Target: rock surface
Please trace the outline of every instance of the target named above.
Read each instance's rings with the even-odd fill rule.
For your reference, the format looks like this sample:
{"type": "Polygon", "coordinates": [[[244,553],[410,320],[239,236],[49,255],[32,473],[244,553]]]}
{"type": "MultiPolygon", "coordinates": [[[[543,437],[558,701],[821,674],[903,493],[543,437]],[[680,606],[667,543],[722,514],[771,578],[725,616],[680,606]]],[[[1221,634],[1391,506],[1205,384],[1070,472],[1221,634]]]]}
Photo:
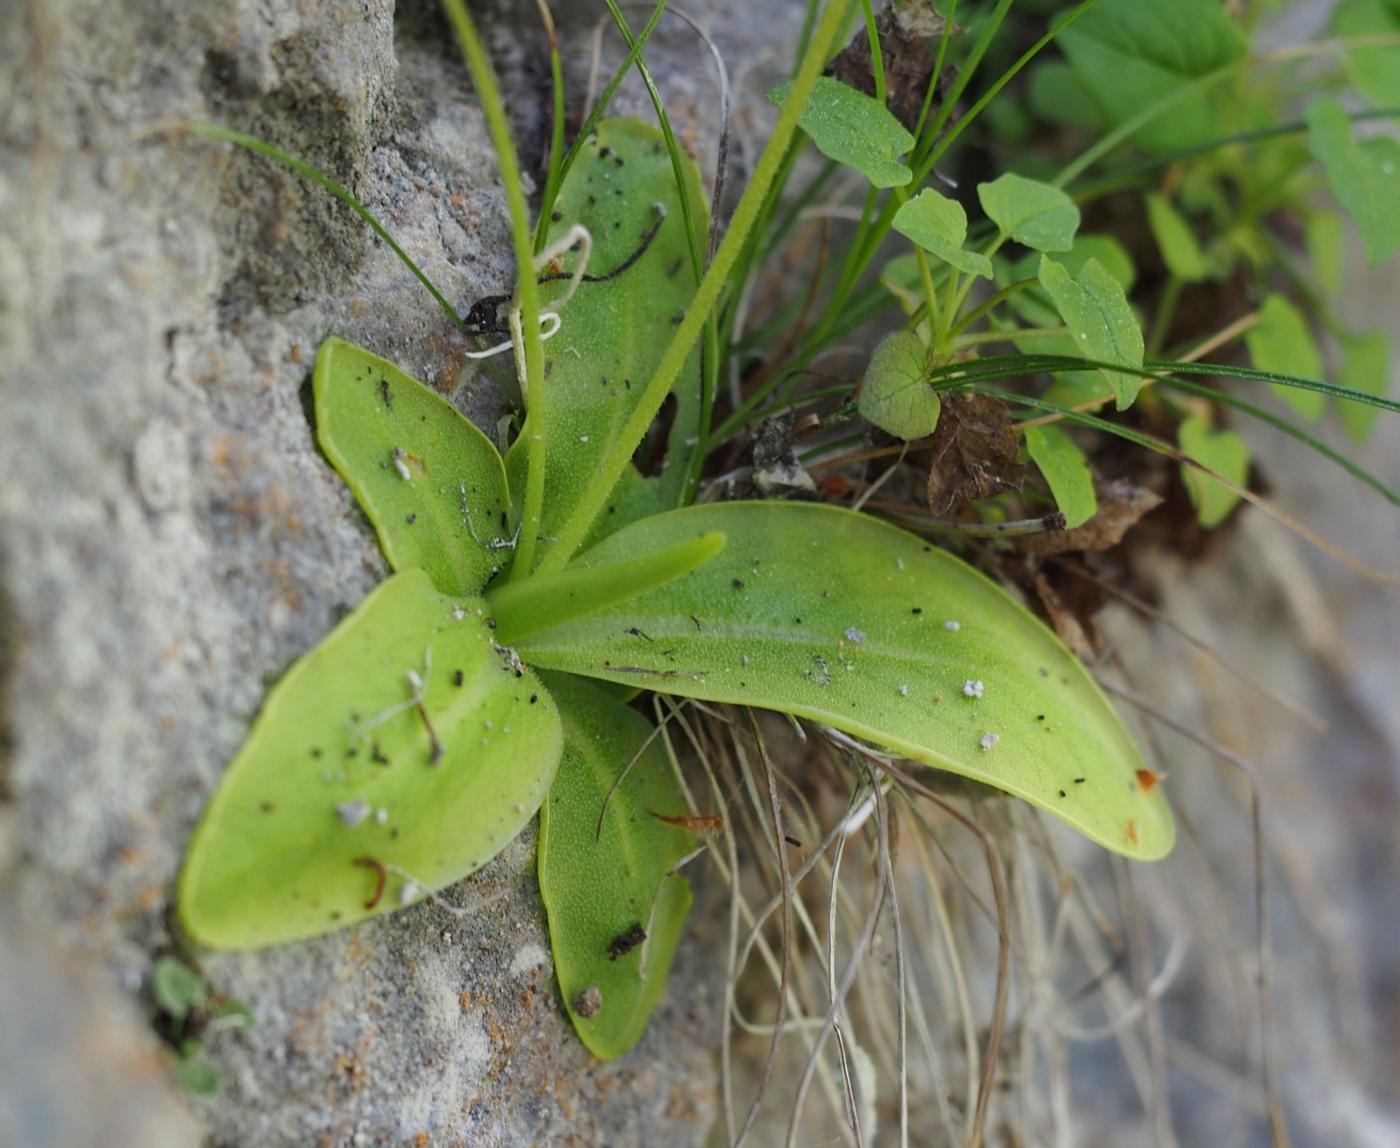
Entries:
{"type": "MultiPolygon", "coordinates": [[[[261,0],[111,3],[8,3],[0,13],[0,334],[4,403],[0,447],[9,472],[0,495],[0,734],[9,751],[0,789],[9,860],[0,871],[0,1141],[30,1145],[370,1145],[699,1142],[713,1114],[714,962],[682,956],[669,997],[640,1048],[614,1065],[591,1063],[557,1003],[528,837],[452,898],[487,906],[462,918],[430,905],[313,942],[251,955],[205,955],[199,964],[214,989],[249,1005],[257,1026],[211,1039],[206,1054],[225,1087],[212,1099],[171,1100],[146,982],[155,956],[171,950],[171,886],[192,826],[273,679],[321,637],[386,571],[369,528],[313,443],[307,412],[310,364],[321,339],[334,332],[383,354],[456,399],[489,430],[504,407],[490,373],[463,373],[465,344],[417,283],[352,214],[320,190],[259,158],[185,135],[181,123],[210,119],[246,130],[304,157],[352,187],[457,304],[513,286],[505,205],[480,111],[435,5],[261,0]],[[65,1094],[91,1097],[93,1124],[52,1124],[65,1094]],[[71,997],[54,1025],[36,1023],[36,1001],[71,997]],[[122,1056],[98,1062],[92,1040],[122,1056]]],[[[493,49],[526,164],[538,159],[549,113],[543,41],[533,3],[476,10],[493,49]]],[[[692,43],[670,32],[658,42],[653,66],[679,75],[675,117],[696,146],[714,147],[692,43]]],[[[735,67],[757,50],[732,4],[711,13],[735,67]]],[[[563,23],[571,64],[586,63],[588,21],[563,23]]],[[[790,36],[789,20],[775,19],[763,35],[790,36]]]]}

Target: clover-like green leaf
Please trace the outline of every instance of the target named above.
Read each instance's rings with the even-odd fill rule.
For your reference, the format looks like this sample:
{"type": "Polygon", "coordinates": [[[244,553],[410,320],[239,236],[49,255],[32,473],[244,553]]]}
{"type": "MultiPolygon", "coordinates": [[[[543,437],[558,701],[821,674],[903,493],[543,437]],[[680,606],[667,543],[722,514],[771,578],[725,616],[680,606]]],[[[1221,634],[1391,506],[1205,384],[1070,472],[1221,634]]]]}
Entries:
{"type": "Polygon", "coordinates": [[[1082,449],[1067,433],[1055,426],[1031,426],[1026,429],[1025,435],[1028,453],[1044,475],[1059,509],[1065,516],[1067,529],[1073,529],[1092,518],[1097,510],[1097,499],[1092,476],[1082,449]]]}
{"type": "MultiPolygon", "coordinates": [[[[1245,340],[1253,365],[1260,370],[1319,380],[1323,374],[1322,360],[1305,317],[1294,305],[1280,294],[1270,294],[1259,309],[1259,322],[1245,333],[1245,340]]],[[[1321,417],[1326,405],[1326,396],[1320,393],[1271,383],[1271,390],[1306,418],[1314,422],[1321,417]]]]}
{"type": "Polygon", "coordinates": [[[891,222],[894,229],[947,263],[966,273],[988,278],[992,277],[993,269],[989,259],[983,254],[963,248],[967,233],[966,214],[961,204],[927,187],[899,208],[891,222]]]}
{"type": "Polygon", "coordinates": [[[1132,368],[1125,371],[1106,370],[1102,372],[1115,393],[1118,411],[1131,406],[1141,386],[1141,369],[1144,357],[1144,342],[1141,330],[1121,284],[1097,259],[1089,259],[1074,278],[1062,264],[1042,255],[1040,263],[1039,281],[1052,299],[1074,338],[1077,353],[1087,358],[1132,368]]]}
{"type": "Polygon", "coordinates": [[[1189,224],[1167,197],[1153,193],[1145,198],[1149,225],[1168,270],[1180,280],[1194,283],[1210,276],[1211,268],[1189,224]]]}
{"type": "MultiPolygon", "coordinates": [[[[1197,415],[1183,420],[1178,429],[1178,445],[1183,453],[1202,465],[1241,486],[1248,480],[1249,452],[1243,440],[1234,432],[1212,429],[1205,417],[1197,415]]],[[[1222,523],[1241,498],[1238,494],[1215,479],[1192,467],[1182,466],[1181,471],[1183,480],[1202,526],[1212,528],[1222,523]]]]}
{"type": "Polygon", "coordinates": [[[153,965],[150,983],[152,996],[158,1007],[177,1023],[183,1021],[194,1008],[203,1007],[208,999],[208,992],[200,975],[177,958],[168,955],[160,958],[153,965]]]}
{"type": "MultiPolygon", "coordinates": [[[[1172,0],[1166,3],[1147,3],[1142,0],[1102,0],[1061,32],[1058,41],[1080,82],[1087,88],[1101,113],[1112,126],[1122,125],[1189,84],[1245,56],[1247,43],[1218,0],[1172,0]]],[[[1167,152],[1220,134],[1219,98],[1209,91],[1186,96],[1167,113],[1146,124],[1133,138],[1143,146],[1167,152]]]]}
{"type": "MultiPolygon", "coordinates": [[[[522,432],[508,453],[507,468],[515,497],[523,495],[530,444],[542,440],[546,447],[544,497],[537,554],[547,553],[562,523],[571,519],[584,493],[653,374],[695,293],[696,280],[671,162],[657,129],[635,120],[608,119],[585,144],[559,191],[549,230],[549,242],[560,240],[576,224],[588,229],[593,242],[585,273],[597,280],[583,282],[560,310],[560,331],[544,344],[547,402],[530,404],[522,432]]],[[[686,441],[698,436],[701,382],[698,349],[687,362],[673,389],[678,405],[665,483],[674,487],[686,470],[686,441]]],[[[696,167],[687,157],[682,163],[697,228],[706,226],[705,201],[696,167]]],[[[540,304],[545,311],[568,288],[565,280],[557,278],[543,284],[540,304]]],[[[555,276],[574,269],[577,253],[561,257],[555,276]]]]}
{"type": "Polygon", "coordinates": [[[318,441],[373,524],[386,557],[395,570],[425,568],[441,592],[462,595],[477,594],[497,570],[508,563],[511,534],[505,472],[499,453],[483,433],[439,395],[379,356],[337,338],[328,338],[318,352],[313,379],[318,441]]]}
{"type": "Polygon", "coordinates": [[[533,817],[553,777],[562,745],[557,709],[539,681],[509,650],[496,644],[481,600],[451,598],[435,590],[426,571],[410,570],[383,581],[317,648],[300,659],[270,691],[252,730],[207,807],[187,854],[179,884],[179,917],[194,940],[216,948],[251,948],[313,936],[386,911],[459,879],[492,859],[533,817]]]}
{"type": "Polygon", "coordinates": [[[625,603],[526,638],[517,647],[531,664],[692,697],[766,707],[823,722],[923,763],[967,776],[1022,797],[1119,853],[1146,859],[1164,856],[1173,843],[1173,821],[1160,786],[1139,786],[1140,753],[1121,721],[1083,667],[1053,634],[993,583],[957,559],[888,524],[835,507],[813,504],[735,502],[670,511],[619,531],[576,559],[572,566],[606,565],[718,530],[730,539],[724,553],[691,574],[625,603]]]}
{"type": "Polygon", "coordinates": [[[1019,243],[1042,252],[1067,252],[1071,250],[1080,220],[1079,209],[1068,195],[1057,187],[1007,172],[996,180],[977,186],[979,200],[988,217],[1006,234],[1019,243]]]}
{"type": "Polygon", "coordinates": [[[858,402],[859,413],[875,426],[898,438],[912,440],[931,434],[937,425],[941,407],[939,395],[929,383],[926,367],[927,349],[915,334],[907,330],[898,330],[884,337],[874,351],[866,372],[858,402]]]}
{"type": "MultiPolygon", "coordinates": [[[[1388,389],[1391,366],[1391,342],[1386,331],[1377,330],[1342,341],[1344,356],[1339,382],[1342,387],[1368,394],[1384,395],[1388,389]]],[[[1338,403],[1338,415],[1350,437],[1358,443],[1365,441],[1376,418],[1380,412],[1378,407],[1342,398],[1338,403]]]]}
{"type": "Polygon", "coordinates": [[[1390,136],[1378,136],[1359,144],[1352,138],[1350,122],[1343,107],[1336,100],[1324,99],[1312,104],[1303,114],[1309,129],[1309,147],[1326,171],[1336,198],[1352,218],[1360,232],[1369,264],[1379,266],[1400,246],[1400,211],[1395,210],[1400,198],[1400,142],[1390,136]]]}
{"type": "Polygon", "coordinates": [[[688,882],[669,871],[697,846],[695,836],[662,819],[688,813],[688,807],[652,725],[596,684],[566,675],[547,675],[547,684],[559,705],[565,744],[560,768],[540,813],[538,869],[558,981],[565,1006],[580,1037],[594,1054],[607,1060],[623,1054],[637,1042],[660,998],[691,902],[688,882]]]}
{"type": "MultiPolygon", "coordinates": [[[[913,171],[898,159],[914,148],[915,138],[884,105],[875,99],[831,77],[818,77],[798,124],[824,155],[861,173],[877,188],[904,186],[913,178],[913,171]]],[[[767,99],[781,107],[789,94],[792,84],[785,84],[767,93],[767,99]]]]}
{"type": "MultiPolygon", "coordinates": [[[[1349,48],[1343,58],[1346,67],[1358,89],[1375,104],[1385,106],[1400,104],[1400,44],[1372,44],[1349,48]]],[[[1375,40],[1384,37],[1400,37],[1400,7],[1389,0],[1347,0],[1333,13],[1332,33],[1339,38],[1375,40]]]]}

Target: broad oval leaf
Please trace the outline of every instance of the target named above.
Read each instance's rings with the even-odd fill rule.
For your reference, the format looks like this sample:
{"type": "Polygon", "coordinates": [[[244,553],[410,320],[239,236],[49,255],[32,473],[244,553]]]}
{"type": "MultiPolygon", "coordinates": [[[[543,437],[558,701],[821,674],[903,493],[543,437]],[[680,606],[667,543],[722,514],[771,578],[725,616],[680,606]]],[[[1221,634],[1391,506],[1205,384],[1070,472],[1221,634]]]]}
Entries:
{"type": "Polygon", "coordinates": [[[1065,516],[1065,528],[1071,530],[1088,521],[1097,512],[1097,499],[1092,476],[1083,452],[1075,441],[1063,430],[1054,426],[1030,426],[1025,431],[1027,450],[1047,481],[1059,509],[1065,516]]]}
{"type": "MultiPolygon", "coordinates": [[[[1245,333],[1245,341],[1254,367],[1259,370],[1311,379],[1321,379],[1324,373],[1322,359],[1305,317],[1288,299],[1278,294],[1270,294],[1259,308],[1259,322],[1245,333]]],[[[1272,383],[1270,389],[1305,418],[1315,422],[1325,410],[1326,397],[1323,393],[1272,383]]]]}
{"type": "Polygon", "coordinates": [[[384,554],[394,570],[425,568],[441,592],[462,595],[477,594],[498,570],[508,565],[512,535],[508,517],[509,503],[503,462],[489,439],[446,400],[387,361],[339,338],[328,338],[318,351],[313,380],[318,441],[376,530],[384,554]]]}
{"type": "MultiPolygon", "coordinates": [[[[1178,428],[1178,445],[1185,455],[1242,487],[1248,480],[1249,456],[1247,445],[1236,433],[1225,430],[1213,430],[1205,418],[1198,415],[1185,419],[1178,428]]],[[[1241,498],[1235,491],[1193,467],[1183,466],[1181,470],[1183,480],[1202,526],[1209,529],[1222,523],[1241,498]]]]}
{"type": "MultiPolygon", "coordinates": [[[[877,188],[904,186],[913,178],[913,171],[899,161],[899,157],[911,151],[915,143],[914,137],[884,105],[872,97],[828,76],[818,77],[798,124],[821,152],[829,158],[859,171],[877,188]]],[[[791,84],[785,84],[767,93],[767,99],[781,107],[791,88],[791,84]]]]}
{"type": "MultiPolygon", "coordinates": [[[[1246,42],[1218,0],[1172,0],[1160,4],[1139,0],[1102,0],[1061,32],[1058,41],[1076,75],[1111,126],[1121,125],[1197,80],[1245,56],[1246,42]]],[[[1203,92],[1185,97],[1134,135],[1135,143],[1164,152],[1220,135],[1219,93],[1203,92]]]]}
{"type": "Polygon", "coordinates": [[[1039,280],[1052,299],[1074,338],[1077,353],[1100,362],[1121,364],[1134,370],[1102,372],[1115,393],[1117,410],[1127,409],[1135,399],[1142,383],[1140,370],[1144,357],[1144,342],[1141,330],[1121,284],[1097,259],[1089,259],[1074,278],[1061,263],[1041,256],[1039,280]]]}
{"type": "MultiPolygon", "coordinates": [[[[593,243],[585,274],[598,280],[583,282],[560,311],[560,331],[544,344],[547,397],[541,403],[528,403],[523,431],[508,453],[507,466],[515,498],[523,496],[529,449],[536,440],[545,443],[545,488],[537,554],[543,557],[575,510],[651,378],[695,293],[696,280],[673,170],[659,131],[636,120],[608,119],[584,145],[559,191],[548,237],[557,242],[577,223],[588,229],[593,243]]],[[[701,381],[698,350],[691,355],[676,382],[677,420],[672,442],[681,445],[698,435],[701,381]]],[[[687,157],[682,164],[697,228],[707,225],[705,202],[696,167],[687,157]]],[[[547,311],[568,286],[561,278],[542,286],[541,306],[547,311]]],[[[667,481],[673,485],[687,469],[682,449],[669,456],[667,481]]],[[[572,270],[577,254],[561,257],[556,275],[572,270]]]]}
{"type": "Polygon", "coordinates": [[[538,870],[560,991],[574,1027],[590,1051],[606,1060],[617,1057],[637,1043],[662,993],[692,899],[687,880],[669,871],[698,844],[695,836],[661,819],[690,812],[653,725],[596,684],[565,675],[547,675],[547,683],[559,706],[565,743],[559,770],[540,815],[538,870]]]}
{"type": "Polygon", "coordinates": [[[905,440],[917,439],[933,433],[938,421],[941,405],[939,394],[929,384],[926,368],[927,349],[915,334],[907,330],[899,330],[886,336],[875,349],[866,372],[858,402],[859,413],[869,422],[890,434],[905,440]]]}
{"type": "Polygon", "coordinates": [[[987,256],[963,248],[967,233],[966,214],[961,204],[927,187],[899,208],[892,220],[893,228],[940,259],[963,272],[986,278],[993,278],[993,268],[987,256]]]}
{"type": "Polygon", "coordinates": [[[1381,265],[1400,245],[1400,213],[1395,206],[1400,200],[1400,142],[1389,136],[1377,136],[1359,144],[1352,138],[1350,121],[1343,107],[1336,100],[1324,99],[1313,104],[1304,112],[1310,149],[1325,169],[1335,196],[1354,221],[1361,235],[1368,262],[1373,266],[1381,265]]]}
{"type": "Polygon", "coordinates": [[[434,589],[427,573],[413,569],[389,578],[272,688],[244,745],[230,766],[195,833],[179,880],[180,920],[196,942],[216,948],[245,949],[313,936],[390,910],[468,875],[495,856],[534,816],[554,775],[562,745],[558,711],[536,676],[495,641],[480,600],[450,598],[434,589]]]}
{"type": "Polygon", "coordinates": [[[1144,791],[1135,780],[1144,763],[1133,740],[1086,670],[1050,631],[998,587],[957,559],[888,524],[832,506],[784,503],[726,503],[670,512],[621,530],[575,560],[575,565],[608,564],[712,531],[724,531],[730,542],[721,556],[687,577],[621,605],[521,641],[519,650],[532,664],[686,696],[766,707],[823,722],[921,762],[964,775],[1022,797],[1115,851],[1144,860],[1164,856],[1174,841],[1173,821],[1159,785],[1144,791]]]}
{"type": "Polygon", "coordinates": [[[1019,243],[1042,252],[1067,252],[1071,250],[1080,220],[1080,211],[1070,197],[1058,187],[1007,172],[996,180],[977,186],[979,200],[988,217],[1006,234],[1019,243]]]}

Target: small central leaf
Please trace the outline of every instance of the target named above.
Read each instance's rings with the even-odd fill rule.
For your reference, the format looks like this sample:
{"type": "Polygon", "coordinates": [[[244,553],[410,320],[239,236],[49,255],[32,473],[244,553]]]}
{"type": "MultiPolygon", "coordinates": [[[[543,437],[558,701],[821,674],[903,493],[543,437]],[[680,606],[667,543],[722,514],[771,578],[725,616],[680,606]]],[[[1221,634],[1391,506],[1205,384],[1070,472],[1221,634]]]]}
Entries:
{"type": "Polygon", "coordinates": [[[1118,411],[1131,406],[1142,384],[1141,371],[1145,350],[1141,329],[1128,301],[1123,286],[1097,259],[1089,259],[1075,278],[1059,262],[1041,256],[1039,281],[1051,297],[1074,337],[1077,352],[1085,358],[1131,367],[1128,371],[1103,370],[1103,374],[1114,391],[1118,411]]]}
{"type": "Polygon", "coordinates": [[[962,205],[930,188],[926,188],[899,208],[894,217],[892,227],[940,259],[963,272],[992,279],[993,269],[989,259],[983,254],[966,250],[963,246],[967,233],[967,217],[962,205]]]}
{"type": "Polygon", "coordinates": [[[1079,209],[1065,192],[1056,187],[1008,172],[993,182],[978,185],[978,195],[984,211],[999,228],[1017,242],[1042,252],[1067,252],[1071,250],[1080,219],[1079,209]]]}
{"type": "MultiPolygon", "coordinates": [[[[830,77],[818,77],[798,124],[823,154],[864,174],[876,188],[903,186],[913,178],[913,170],[899,162],[899,157],[911,151],[915,143],[914,137],[885,106],[873,98],[830,77]]],[[[785,84],[768,92],[768,99],[781,107],[790,92],[791,84],[785,84]]]]}

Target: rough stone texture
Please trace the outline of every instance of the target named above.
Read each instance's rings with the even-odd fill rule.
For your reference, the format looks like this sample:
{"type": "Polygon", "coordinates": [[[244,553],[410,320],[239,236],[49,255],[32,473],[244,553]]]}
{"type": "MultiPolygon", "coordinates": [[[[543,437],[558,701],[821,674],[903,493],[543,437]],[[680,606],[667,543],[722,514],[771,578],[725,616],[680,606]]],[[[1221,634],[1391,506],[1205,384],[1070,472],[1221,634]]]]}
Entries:
{"type": "MultiPolygon", "coordinates": [[[[169,890],[191,827],[272,680],[384,574],[382,559],[350,497],[314,448],[305,409],[310,356],[331,331],[363,343],[456,397],[487,428],[502,407],[490,376],[462,373],[464,345],[410,276],[349,213],[294,177],[253,158],[164,130],[187,119],[216,118],[285,145],[335,173],[361,195],[455,301],[511,287],[504,206],[480,117],[433,5],[301,0],[32,0],[0,7],[0,455],[7,463],[0,508],[0,1143],[45,1145],[431,1145],[699,1143],[714,1115],[715,957],[697,930],[683,953],[666,1003],[638,1051],[609,1067],[590,1062],[557,1008],[527,836],[451,899],[480,907],[463,919],[431,905],[311,943],[201,962],[213,986],[250,1004],[259,1025],[210,1044],[227,1088],[214,1101],[177,1097],[166,1081],[145,985],[153,957],[170,949],[169,890]]],[[[1266,522],[1245,532],[1226,563],[1163,579],[1171,612],[1260,676],[1332,717],[1328,735],[1311,735],[1156,632],[1119,628],[1134,684],[1171,714],[1255,759],[1267,780],[1274,840],[1281,1059],[1297,1144],[1391,1145],[1400,1135],[1385,1087],[1400,1075],[1395,1031],[1400,987],[1393,817],[1400,729],[1393,700],[1398,632],[1392,590],[1377,590],[1285,540],[1266,522]]],[[[1206,757],[1166,736],[1174,790],[1226,881],[1224,942],[1199,942],[1167,1001],[1173,1029],[1214,1048],[1231,1068],[1250,1069],[1222,967],[1248,950],[1248,817],[1206,757]]],[[[1400,565],[1394,514],[1314,459],[1256,435],[1282,504],[1388,570],[1400,565]]],[[[728,62],[738,101],[736,159],[742,166],[770,113],[755,97],[788,60],[801,4],[717,0],[702,7],[728,62]]],[[[538,158],[547,121],[531,4],[485,17],[527,163],[538,158]]],[[[1078,1051],[1090,1088],[1074,1099],[1083,1143],[1153,1143],[1116,1048],[1078,1051]]],[[[681,62],[662,80],[683,138],[706,156],[716,95],[706,61],[684,33],[665,26],[653,57],[681,62]]],[[[1178,1073],[1173,1078],[1179,1143],[1216,1143],[1234,1132],[1237,1108],[1178,1073]]],[[[1164,929],[1198,924],[1197,871],[1181,856],[1142,884],[1164,929]]],[[[587,74],[591,6],[556,3],[574,92],[587,74]]],[[[1387,420],[1362,459],[1398,482],[1396,420],[1387,420]]],[[[1353,300],[1388,321],[1400,289],[1393,281],[1353,300]]],[[[631,85],[617,106],[644,112],[646,98],[631,85]]]]}
{"type": "MultiPolygon", "coordinates": [[[[173,879],[194,821],[244,735],[269,682],[314,644],[386,571],[352,498],[314,447],[306,410],[309,366],[320,339],[333,332],[373,348],[458,399],[488,429],[501,409],[498,388],[485,371],[461,376],[465,345],[415,281],[346,209],[293,175],[250,155],[181,135],[180,122],[213,118],[287,147],[355,189],[454,302],[509,289],[513,279],[504,202],[481,116],[435,5],[284,0],[7,3],[0,12],[0,341],[4,395],[0,450],[9,471],[0,496],[4,744],[0,815],[12,847],[1,870],[0,1107],[19,1121],[12,1142],[35,1146],[97,1143],[92,1127],[46,1123],[65,1095],[113,1101],[90,1112],[106,1145],[191,1144],[249,1145],[337,1145],[697,1142],[713,1114],[714,961],[682,956],[671,993],[639,1049],[611,1066],[591,1062],[557,1005],[527,837],[452,898],[489,904],[460,918],[432,905],[317,941],[253,955],[203,957],[200,965],[216,990],[247,1002],[259,1022],[248,1034],[219,1034],[208,1050],[226,1085],[217,1099],[170,1101],[145,986],[153,958],[173,946],[168,917],[173,879]],[[51,997],[70,998],[52,1025],[38,1024],[28,1009],[51,997]]],[[[527,165],[534,171],[548,122],[541,35],[531,3],[477,12],[489,35],[527,165]]],[[[755,51],[752,34],[729,34],[730,66],[755,51]]],[[[562,23],[571,44],[586,42],[576,16],[562,23]]],[[[688,139],[705,134],[677,108],[688,139]]],[[[738,27],[733,4],[714,17],[738,27]]]]}

